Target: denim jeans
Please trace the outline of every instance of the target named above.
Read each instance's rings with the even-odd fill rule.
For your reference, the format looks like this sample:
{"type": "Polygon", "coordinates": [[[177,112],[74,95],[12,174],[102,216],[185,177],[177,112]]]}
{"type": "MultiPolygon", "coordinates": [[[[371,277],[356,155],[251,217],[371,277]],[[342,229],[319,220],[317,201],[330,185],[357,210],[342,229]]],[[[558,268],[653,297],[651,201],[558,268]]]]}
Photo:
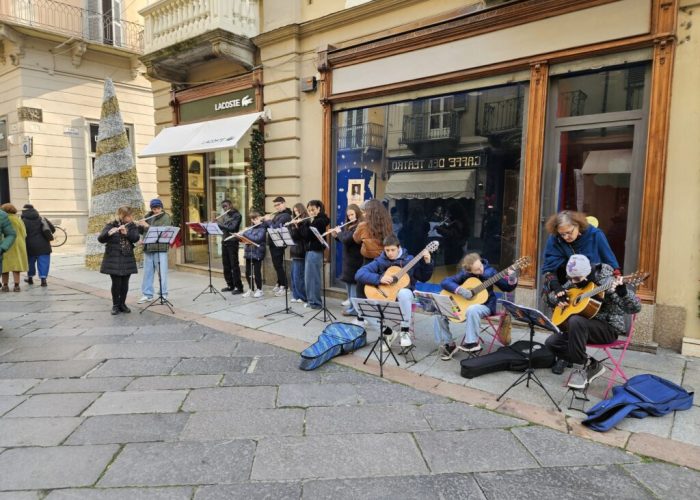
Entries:
{"type": "Polygon", "coordinates": [[[352,300],[353,298],[357,298],[357,283],[346,283],[346,288],[348,300],[350,301],[350,304],[346,310],[347,313],[353,314],[357,314],[354,308],[352,300]]]}
{"type": "MultiPolygon", "coordinates": [[[[487,306],[476,304],[468,307],[466,314],[466,326],[464,343],[476,343],[479,341],[480,321],[483,317],[489,316],[491,312],[487,306]]],[[[449,344],[454,341],[449,325],[449,321],[445,318],[437,315],[434,320],[434,336],[435,340],[438,345],[449,344]]]]}
{"type": "Polygon", "coordinates": [[[414,299],[414,295],[412,291],[408,288],[404,288],[398,291],[397,300],[402,313],[403,319],[400,326],[403,328],[407,328],[410,327],[411,320],[412,314],[412,308],[414,299]]]}
{"type": "Polygon", "coordinates": [[[144,252],[144,259],[143,270],[144,274],[141,289],[143,295],[147,297],[154,297],[154,279],[158,280],[158,263],[160,259],[160,283],[162,295],[167,297],[168,293],[168,252],[144,252]]]}
{"type": "Polygon", "coordinates": [[[28,271],[28,277],[34,277],[37,273],[37,266],[39,278],[44,279],[48,277],[50,264],[50,254],[43,254],[45,255],[33,256],[28,256],[28,262],[29,266],[28,271]]]}
{"type": "Polygon", "coordinates": [[[293,299],[300,299],[305,302],[307,301],[305,285],[305,260],[294,258],[292,261],[291,280],[292,280],[291,286],[292,296],[293,299]]]}
{"type": "Polygon", "coordinates": [[[305,258],[305,264],[304,277],[306,293],[309,306],[322,306],[321,290],[322,284],[323,251],[307,251],[305,258]]]}

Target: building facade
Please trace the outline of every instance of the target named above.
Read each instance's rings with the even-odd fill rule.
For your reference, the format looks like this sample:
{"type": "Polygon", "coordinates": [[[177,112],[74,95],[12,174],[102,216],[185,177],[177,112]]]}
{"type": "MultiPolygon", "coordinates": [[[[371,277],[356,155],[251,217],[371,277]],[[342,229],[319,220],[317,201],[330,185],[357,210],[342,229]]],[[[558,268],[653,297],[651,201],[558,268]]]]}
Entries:
{"type": "MultiPolygon", "coordinates": [[[[429,2],[424,0],[286,1],[241,2],[259,7],[259,34],[250,37],[254,45],[253,66],[241,69],[238,78],[259,78],[263,99],[259,108],[269,111],[270,121],[265,124],[265,198],[282,195],[293,201],[323,198],[335,220],[342,220],[346,206],[372,197],[384,200],[392,214],[395,230],[408,250],[419,251],[431,240],[441,241],[436,279],[452,272],[464,251],[478,251],[498,267],[505,267],[522,255],[530,256],[534,263],[523,271],[516,299],[525,304],[538,305],[545,217],[562,209],[581,210],[596,217],[625,273],[641,269],[652,273],[639,291],[645,307],[637,320],[636,343],[651,349],[658,345],[697,354],[700,331],[698,296],[700,226],[681,214],[697,212],[699,169],[692,167],[699,145],[683,139],[690,130],[697,132],[698,98],[693,90],[698,52],[697,27],[690,21],[700,2],[688,0],[538,0],[429,2]]],[[[337,247],[329,254],[331,280],[336,276],[342,255],[337,247]]],[[[221,85],[212,65],[205,71],[221,85]]],[[[216,197],[212,188],[208,208],[214,208],[216,197]]],[[[173,105],[159,111],[172,117],[173,105]]],[[[191,74],[186,81],[203,81],[191,74]]]]}

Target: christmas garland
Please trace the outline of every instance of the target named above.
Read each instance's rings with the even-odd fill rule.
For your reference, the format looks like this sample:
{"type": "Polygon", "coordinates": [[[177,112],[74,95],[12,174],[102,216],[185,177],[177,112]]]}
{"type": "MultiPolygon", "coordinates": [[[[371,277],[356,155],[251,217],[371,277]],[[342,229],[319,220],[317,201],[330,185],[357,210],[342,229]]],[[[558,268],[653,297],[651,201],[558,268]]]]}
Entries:
{"type": "Polygon", "coordinates": [[[183,190],[182,175],[181,158],[178,156],[171,156],[169,159],[170,186],[171,200],[171,217],[172,225],[176,227],[180,226],[183,209],[183,190]]]}
{"type": "Polygon", "coordinates": [[[265,205],[265,184],[264,161],[263,155],[264,153],[263,145],[264,147],[263,135],[259,130],[254,128],[252,134],[250,145],[251,151],[251,158],[250,162],[251,172],[251,203],[253,208],[263,212],[265,205]]]}

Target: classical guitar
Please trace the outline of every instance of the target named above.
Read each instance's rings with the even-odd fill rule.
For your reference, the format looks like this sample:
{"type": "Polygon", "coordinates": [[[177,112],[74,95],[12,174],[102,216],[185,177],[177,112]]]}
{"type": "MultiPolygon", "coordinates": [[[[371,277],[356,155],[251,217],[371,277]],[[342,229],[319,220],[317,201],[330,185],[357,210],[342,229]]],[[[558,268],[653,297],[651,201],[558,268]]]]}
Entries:
{"type": "Polygon", "coordinates": [[[410,279],[409,272],[424,256],[426,252],[434,253],[439,247],[439,242],[433,240],[404,267],[394,266],[389,267],[385,272],[383,276],[393,276],[394,280],[393,284],[367,285],[364,286],[364,291],[367,298],[376,300],[395,301],[400,290],[410,285],[410,279]]]}
{"type": "MultiPolygon", "coordinates": [[[[605,291],[609,289],[613,286],[613,279],[610,279],[608,283],[597,286],[592,282],[582,288],[571,288],[566,290],[567,300],[569,304],[565,307],[555,306],[552,317],[552,322],[557,326],[564,322],[572,315],[578,314],[589,319],[593,318],[599,311],[602,305],[605,291]]],[[[623,283],[636,287],[649,277],[649,273],[642,272],[637,272],[623,277],[623,283]]]]}
{"type": "Polygon", "coordinates": [[[443,289],[440,294],[451,296],[458,305],[460,309],[459,313],[455,313],[454,317],[448,317],[451,322],[463,322],[466,317],[466,309],[470,306],[476,304],[484,304],[488,299],[488,288],[507,275],[510,270],[514,271],[526,267],[530,264],[531,260],[529,256],[523,256],[505,269],[483,282],[479,279],[475,277],[471,277],[465,280],[459,287],[472,291],[472,298],[467,299],[456,293],[452,293],[443,289]]]}

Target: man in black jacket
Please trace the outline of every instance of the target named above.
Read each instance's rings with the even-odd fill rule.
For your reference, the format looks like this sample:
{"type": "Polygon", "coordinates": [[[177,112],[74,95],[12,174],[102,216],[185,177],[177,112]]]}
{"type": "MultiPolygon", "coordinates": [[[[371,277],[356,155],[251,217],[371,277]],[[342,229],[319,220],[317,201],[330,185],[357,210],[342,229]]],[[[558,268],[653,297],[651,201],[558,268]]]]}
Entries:
{"type": "MultiPolygon", "coordinates": [[[[272,261],[277,277],[277,283],[272,292],[277,296],[284,296],[288,284],[283,262],[286,247],[276,247],[270,239],[268,234],[268,245],[272,261]]],[[[278,195],[273,201],[275,212],[264,217],[266,228],[279,228],[283,226],[288,222],[292,220],[292,214],[290,209],[286,208],[286,199],[278,195]]]]}
{"type": "MultiPolygon", "coordinates": [[[[221,290],[224,292],[231,291],[233,295],[243,294],[243,287],[239,262],[239,241],[236,237],[222,242],[222,259],[224,275],[227,286],[221,290]]],[[[224,214],[218,217],[218,224],[223,232],[223,240],[240,230],[240,226],[242,218],[240,212],[233,206],[231,201],[227,199],[222,201],[221,206],[224,214]]]]}

